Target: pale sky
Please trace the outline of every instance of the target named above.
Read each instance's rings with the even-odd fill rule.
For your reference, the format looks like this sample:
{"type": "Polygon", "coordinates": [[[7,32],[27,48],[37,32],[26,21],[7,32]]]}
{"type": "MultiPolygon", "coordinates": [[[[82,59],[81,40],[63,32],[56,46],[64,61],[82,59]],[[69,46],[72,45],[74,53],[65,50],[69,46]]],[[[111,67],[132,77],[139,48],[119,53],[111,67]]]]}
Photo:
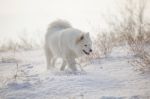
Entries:
{"type": "Polygon", "coordinates": [[[106,21],[106,19],[110,19],[112,14],[113,15],[117,15],[118,7],[118,1],[120,0],[0,0],[0,33],[1,37],[5,37],[12,38],[16,36],[16,35],[20,35],[24,33],[33,34],[39,33],[40,35],[44,35],[46,29],[48,24],[53,21],[57,19],[63,19],[67,20],[75,27],[80,29],[84,31],[88,31],[92,34],[94,35],[95,30],[100,30],[107,29],[108,27],[106,21]]]}

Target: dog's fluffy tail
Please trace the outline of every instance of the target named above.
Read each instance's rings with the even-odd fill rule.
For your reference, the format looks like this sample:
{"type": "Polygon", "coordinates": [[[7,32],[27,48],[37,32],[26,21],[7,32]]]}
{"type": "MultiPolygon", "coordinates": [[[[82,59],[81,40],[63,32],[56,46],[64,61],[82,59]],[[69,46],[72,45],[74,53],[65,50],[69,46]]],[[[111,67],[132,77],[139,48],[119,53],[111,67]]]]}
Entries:
{"type": "Polygon", "coordinates": [[[53,30],[58,30],[58,31],[63,29],[70,28],[72,27],[69,22],[68,22],[64,20],[58,20],[53,22],[49,25],[48,29],[48,31],[51,30],[55,29],[53,30]]]}

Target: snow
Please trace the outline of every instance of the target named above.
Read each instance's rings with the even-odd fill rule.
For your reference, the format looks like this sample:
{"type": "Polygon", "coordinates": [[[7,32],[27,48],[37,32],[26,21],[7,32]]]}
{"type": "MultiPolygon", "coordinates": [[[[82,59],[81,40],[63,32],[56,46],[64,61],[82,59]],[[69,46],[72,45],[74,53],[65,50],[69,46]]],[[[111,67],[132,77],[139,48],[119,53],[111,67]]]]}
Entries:
{"type": "MultiPolygon", "coordinates": [[[[113,48],[113,51],[108,57],[94,60],[91,60],[90,64],[84,67],[83,66],[84,71],[73,72],[65,71],[60,71],[56,69],[52,71],[46,71],[46,65],[44,53],[43,49],[35,50],[13,52],[0,52],[0,58],[4,59],[0,63],[0,99],[150,99],[150,79],[149,74],[143,74],[138,71],[135,71],[134,67],[130,65],[128,61],[134,58],[130,55],[128,55],[125,49],[121,47],[113,48]]],[[[58,61],[58,69],[60,63],[58,61]]]]}

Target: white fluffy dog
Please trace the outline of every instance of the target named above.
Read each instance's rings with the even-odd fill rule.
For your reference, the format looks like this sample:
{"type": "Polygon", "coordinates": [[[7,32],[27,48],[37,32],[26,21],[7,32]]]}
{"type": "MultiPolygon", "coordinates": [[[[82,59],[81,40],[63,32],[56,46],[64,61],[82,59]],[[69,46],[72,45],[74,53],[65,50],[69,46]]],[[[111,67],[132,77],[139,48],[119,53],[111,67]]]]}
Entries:
{"type": "Polygon", "coordinates": [[[64,70],[66,65],[68,65],[68,66],[72,71],[76,71],[77,70],[76,63],[75,59],[85,54],[88,55],[92,52],[91,45],[92,47],[92,42],[90,38],[89,33],[85,33],[79,30],[72,27],[67,21],[61,20],[57,20],[49,25],[45,38],[45,50],[47,62],[47,68],[49,69],[55,66],[55,60],[58,58],[62,58],[63,60],[62,67],[61,65],[61,70],[64,70]]]}

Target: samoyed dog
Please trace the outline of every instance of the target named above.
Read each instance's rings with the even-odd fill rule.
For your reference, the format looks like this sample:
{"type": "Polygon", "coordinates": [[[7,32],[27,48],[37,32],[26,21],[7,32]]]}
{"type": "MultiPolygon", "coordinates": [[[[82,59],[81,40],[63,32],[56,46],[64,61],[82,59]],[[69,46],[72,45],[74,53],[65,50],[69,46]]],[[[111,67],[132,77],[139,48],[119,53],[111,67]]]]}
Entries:
{"type": "Polygon", "coordinates": [[[89,33],[81,32],[83,31],[73,28],[68,22],[64,20],[57,20],[50,24],[47,30],[47,32],[45,38],[45,50],[47,62],[47,69],[50,69],[54,67],[55,66],[55,62],[57,58],[61,58],[63,61],[60,69],[63,70],[64,70],[67,65],[72,71],[77,71],[77,68],[75,59],[81,57],[83,55],[89,55],[92,51],[92,42],[89,33]]]}

